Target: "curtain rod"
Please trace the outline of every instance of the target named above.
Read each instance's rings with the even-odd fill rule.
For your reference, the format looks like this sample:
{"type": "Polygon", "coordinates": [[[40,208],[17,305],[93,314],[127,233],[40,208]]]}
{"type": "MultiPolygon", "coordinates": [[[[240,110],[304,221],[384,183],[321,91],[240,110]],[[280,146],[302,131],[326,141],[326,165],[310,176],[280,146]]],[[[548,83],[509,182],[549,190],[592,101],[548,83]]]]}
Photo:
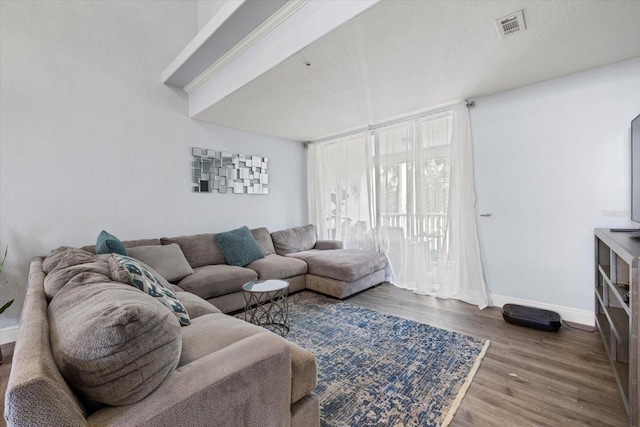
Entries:
{"type": "Polygon", "coordinates": [[[339,134],[311,141],[305,142],[305,147],[309,144],[318,143],[350,136],[369,130],[370,131],[402,122],[416,119],[430,115],[437,114],[451,109],[460,106],[464,105],[468,107],[473,107],[476,103],[472,100],[465,99],[464,102],[460,102],[432,110],[425,111],[412,115],[382,122],[339,134]]]}

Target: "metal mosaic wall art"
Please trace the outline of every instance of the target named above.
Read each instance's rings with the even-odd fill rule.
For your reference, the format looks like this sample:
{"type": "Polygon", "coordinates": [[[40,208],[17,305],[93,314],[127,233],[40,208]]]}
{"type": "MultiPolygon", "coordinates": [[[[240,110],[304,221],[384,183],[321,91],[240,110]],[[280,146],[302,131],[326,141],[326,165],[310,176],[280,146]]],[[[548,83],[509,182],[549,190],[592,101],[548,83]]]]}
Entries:
{"type": "Polygon", "coordinates": [[[194,192],[211,193],[211,192],[245,194],[268,194],[268,176],[267,169],[269,159],[265,157],[244,155],[193,147],[192,152],[194,159],[192,163],[192,180],[194,192]]]}

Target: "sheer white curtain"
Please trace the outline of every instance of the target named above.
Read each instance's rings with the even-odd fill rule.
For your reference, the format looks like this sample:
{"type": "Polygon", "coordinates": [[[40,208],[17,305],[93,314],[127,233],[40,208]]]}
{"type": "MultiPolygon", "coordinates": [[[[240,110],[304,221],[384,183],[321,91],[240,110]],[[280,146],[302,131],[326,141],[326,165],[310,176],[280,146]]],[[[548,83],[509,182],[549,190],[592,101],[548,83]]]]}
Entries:
{"type": "Polygon", "coordinates": [[[342,240],[346,248],[375,250],[372,217],[373,206],[371,176],[372,164],[371,139],[368,131],[355,135],[308,146],[307,159],[309,215],[310,223],[316,225],[319,238],[342,240]]]}
{"type": "Polygon", "coordinates": [[[473,171],[472,139],[467,106],[462,106],[452,110],[452,120],[450,150],[451,167],[450,174],[449,203],[445,238],[446,249],[439,263],[438,283],[433,288],[424,290],[442,298],[456,298],[483,308],[491,304],[490,296],[484,277],[477,230],[474,181],[473,171]]]}
{"type": "Polygon", "coordinates": [[[424,292],[426,287],[437,283],[437,263],[444,245],[447,207],[449,156],[449,115],[439,115],[434,117],[406,122],[380,128],[375,132],[377,214],[376,229],[380,243],[380,249],[387,254],[393,269],[393,283],[399,286],[424,292]]]}
{"type": "Polygon", "coordinates": [[[392,272],[390,276],[395,285],[443,298],[456,298],[483,308],[490,304],[489,293],[484,279],[477,236],[471,136],[466,105],[448,111],[376,129],[371,135],[367,133],[310,145],[308,155],[308,186],[310,219],[327,238],[342,239],[347,248],[375,249],[387,254],[392,272]]]}

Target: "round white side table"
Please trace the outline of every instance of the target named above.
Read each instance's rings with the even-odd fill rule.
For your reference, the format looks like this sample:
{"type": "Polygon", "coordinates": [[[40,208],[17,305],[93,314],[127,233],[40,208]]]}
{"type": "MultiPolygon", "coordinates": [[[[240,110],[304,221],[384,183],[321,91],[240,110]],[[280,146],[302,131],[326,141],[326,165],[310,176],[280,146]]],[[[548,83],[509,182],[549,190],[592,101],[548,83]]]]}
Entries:
{"type": "Polygon", "coordinates": [[[288,335],[290,329],[287,300],[289,284],[286,280],[255,280],[247,283],[243,285],[243,293],[245,301],[245,320],[256,325],[261,326],[284,337],[288,335]]]}

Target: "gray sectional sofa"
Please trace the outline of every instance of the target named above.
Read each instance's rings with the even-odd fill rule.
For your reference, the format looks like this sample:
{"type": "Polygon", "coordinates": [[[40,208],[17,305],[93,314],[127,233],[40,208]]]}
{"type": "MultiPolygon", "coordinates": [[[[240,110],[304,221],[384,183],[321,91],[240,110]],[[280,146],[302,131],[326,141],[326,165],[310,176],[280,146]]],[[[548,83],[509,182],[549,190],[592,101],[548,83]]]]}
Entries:
{"type": "Polygon", "coordinates": [[[186,326],[164,303],[125,283],[115,255],[95,255],[95,247],[55,249],[47,258],[36,257],[30,266],[29,282],[5,400],[5,418],[9,426],[256,426],[319,426],[319,403],[314,391],[317,379],[316,360],[310,352],[264,329],[225,314],[243,308],[242,284],[255,279],[287,279],[293,291],[309,288],[341,298],[383,281],[386,259],[379,254],[339,249],[339,242],[316,241],[313,225],[271,233],[262,227],[251,231],[264,256],[244,266],[228,265],[212,234],[123,242],[131,257],[138,256],[156,265],[158,271],[141,262],[161,287],[171,290],[188,320],[186,326]]]}
{"type": "MultiPolygon", "coordinates": [[[[386,257],[376,252],[342,249],[341,241],[327,240],[317,240],[314,225],[308,225],[270,233],[267,228],[251,229],[252,234],[265,256],[241,267],[228,264],[213,234],[200,234],[123,242],[125,247],[132,248],[142,246],[178,244],[193,272],[171,283],[208,301],[224,313],[230,313],[244,308],[242,286],[249,281],[259,279],[282,279],[288,281],[290,294],[307,288],[333,297],[342,299],[385,281],[386,257]]],[[[82,248],[93,252],[93,245],[82,248]]]]}

